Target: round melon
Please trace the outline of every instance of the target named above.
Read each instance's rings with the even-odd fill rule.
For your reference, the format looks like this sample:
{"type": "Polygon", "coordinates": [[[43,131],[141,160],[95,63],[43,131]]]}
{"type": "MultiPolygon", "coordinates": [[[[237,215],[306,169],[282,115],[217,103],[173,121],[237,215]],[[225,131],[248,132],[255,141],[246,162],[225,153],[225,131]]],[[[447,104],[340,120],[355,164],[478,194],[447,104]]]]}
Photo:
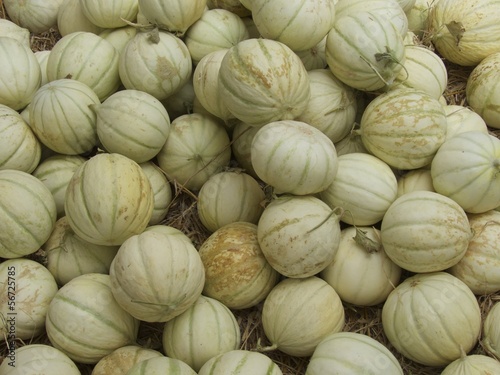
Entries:
{"type": "Polygon", "coordinates": [[[393,375],[403,375],[403,371],[400,364],[392,352],[378,341],[368,335],[354,332],[337,332],[329,335],[322,340],[316,348],[311,358],[306,370],[306,375],[333,375],[341,373],[346,374],[353,374],[376,375],[380,374],[393,375]]]}
{"type": "Polygon", "coordinates": [[[87,364],[95,364],[104,357],[120,347],[134,343],[137,337],[140,322],[127,312],[123,310],[113,297],[110,285],[110,275],[92,273],[76,277],[59,289],[49,305],[46,320],[46,327],[47,335],[52,345],[63,352],[76,362],[87,364]]]}
{"type": "Polygon", "coordinates": [[[198,64],[203,57],[214,51],[229,49],[241,41],[249,38],[249,33],[244,22],[240,17],[228,10],[216,8],[205,11],[201,16],[187,31],[184,37],[184,40],[188,48],[194,63],[198,64]]]}
{"type": "Polygon", "coordinates": [[[141,11],[142,15],[146,20],[160,28],[176,34],[180,37],[184,35],[187,29],[197,21],[203,14],[206,9],[207,0],[168,0],[159,2],[155,0],[138,0],[138,4],[141,11]]]}
{"type": "Polygon", "coordinates": [[[265,373],[267,375],[283,375],[283,374],[278,365],[274,362],[266,355],[255,351],[243,350],[237,349],[216,356],[207,361],[202,367],[198,373],[198,375],[208,375],[217,373],[221,374],[244,375],[265,373]]]}
{"type": "Polygon", "coordinates": [[[41,145],[30,127],[18,112],[6,105],[0,104],[0,169],[10,169],[19,170],[28,173],[32,173],[40,161],[41,157],[41,145]]]}
{"type": "Polygon", "coordinates": [[[333,74],[344,83],[356,89],[366,91],[373,91],[385,88],[391,87],[403,66],[405,57],[404,53],[405,49],[401,32],[397,29],[395,24],[387,20],[383,15],[365,9],[361,9],[338,17],[327,35],[326,46],[326,61],[333,74]]]}
{"type": "Polygon", "coordinates": [[[232,309],[245,309],[256,305],[264,300],[279,279],[279,274],[267,261],[260,247],[257,237],[257,226],[251,223],[241,222],[235,222],[221,227],[206,239],[199,248],[199,254],[205,270],[205,282],[203,290],[204,295],[215,299],[232,309]]]}
{"type": "Polygon", "coordinates": [[[166,174],[170,181],[174,181],[188,189],[199,190],[208,178],[230,163],[231,152],[229,135],[221,123],[208,115],[197,113],[192,113],[178,117],[172,122],[169,137],[157,155],[158,165],[166,174]]]}
{"type": "Polygon", "coordinates": [[[65,36],[73,32],[85,31],[86,32],[91,32],[98,35],[103,29],[93,23],[84,15],[82,7],[83,2],[71,0],[63,0],[57,14],[57,24],[58,30],[61,36],[65,36]]]}
{"type": "Polygon", "coordinates": [[[0,373],[7,375],[38,375],[42,372],[48,374],[82,375],[76,364],[65,354],[52,346],[44,344],[28,344],[12,350],[5,358],[0,365],[0,373]]]}
{"type": "Polygon", "coordinates": [[[468,77],[466,85],[466,97],[469,105],[477,114],[481,116],[488,126],[496,129],[500,129],[500,111],[498,108],[500,101],[500,86],[498,83],[500,78],[497,67],[500,62],[500,51],[484,58],[473,70],[468,77]]]}
{"type": "Polygon", "coordinates": [[[156,357],[161,357],[164,355],[156,350],[145,348],[134,344],[121,347],[101,359],[94,367],[92,371],[92,375],[121,375],[125,374],[136,364],[145,360],[156,357]]]}
{"type": "Polygon", "coordinates": [[[486,355],[478,354],[473,354],[469,355],[465,355],[446,366],[441,375],[453,375],[457,374],[470,375],[485,375],[499,373],[500,369],[500,362],[496,359],[486,355]]]}
{"type": "Polygon", "coordinates": [[[334,289],[325,281],[315,276],[298,279],[287,278],[277,284],[265,299],[262,312],[262,323],[264,331],[271,345],[262,350],[278,349],[291,356],[303,357],[311,356],[319,343],[327,336],[332,333],[341,331],[345,323],[345,315],[343,306],[340,298],[334,289]]]}
{"type": "Polygon", "coordinates": [[[430,164],[437,151],[445,140],[447,123],[443,107],[438,100],[421,91],[407,88],[393,89],[384,94],[379,95],[368,104],[360,120],[360,132],[362,141],[367,150],[394,168],[406,170],[419,168],[430,164]]]}
{"type": "Polygon", "coordinates": [[[34,54],[26,45],[13,38],[5,36],[0,36],[0,66],[2,66],[0,73],[0,104],[5,105],[17,111],[26,107],[31,101],[36,92],[40,88],[42,75],[39,63],[34,54]]]}
{"type": "Polygon", "coordinates": [[[265,207],[257,226],[257,233],[259,245],[267,260],[273,268],[286,277],[303,278],[317,274],[332,262],[339,245],[340,237],[340,227],[338,214],[325,203],[312,195],[300,196],[280,196],[265,207]]]}
{"type": "Polygon", "coordinates": [[[49,237],[55,225],[57,214],[56,204],[50,191],[39,179],[25,172],[7,169],[0,171],[0,206],[0,211],[3,218],[0,222],[0,258],[17,258],[34,253],[44,244],[49,237]]]}
{"type": "Polygon", "coordinates": [[[47,64],[47,77],[49,81],[52,81],[65,78],[73,79],[84,83],[93,90],[101,102],[117,90],[120,85],[120,79],[118,68],[119,53],[110,43],[92,32],[84,31],[77,31],[69,34],[59,39],[53,47],[49,56],[47,64]]]}
{"type": "Polygon", "coordinates": [[[265,199],[265,194],[258,181],[249,175],[235,171],[225,171],[213,175],[204,183],[198,194],[197,211],[199,217],[202,223],[209,231],[213,232],[227,224],[240,221],[257,224],[264,208],[263,203],[265,199]]]}
{"type": "Polygon", "coordinates": [[[85,16],[94,24],[104,29],[117,28],[125,26],[130,22],[135,21],[138,11],[138,0],[108,0],[104,1],[100,0],[80,0],[82,11],[85,16]]]}
{"type": "Polygon", "coordinates": [[[473,235],[470,241],[466,252],[459,262],[450,268],[449,272],[464,282],[476,295],[483,295],[497,292],[500,288],[500,277],[497,272],[500,262],[500,212],[495,210],[491,210],[480,214],[469,214],[468,216],[473,235]]]}
{"type": "Polygon", "coordinates": [[[459,134],[445,141],[434,156],[431,166],[431,174],[434,188],[437,192],[454,200],[468,213],[481,213],[494,209],[500,205],[500,181],[498,177],[500,173],[500,139],[487,133],[474,131],[459,134]]]}
{"type": "Polygon", "coordinates": [[[437,51],[450,62],[464,66],[475,66],[482,60],[493,53],[500,52],[500,41],[495,36],[500,30],[497,16],[498,4],[497,0],[469,0],[458,2],[451,0],[440,0],[433,5],[428,17],[429,28],[428,32],[437,51]]]}
{"type": "Polygon", "coordinates": [[[404,87],[412,88],[421,90],[425,92],[435,99],[439,99],[444,92],[448,82],[448,73],[445,65],[440,56],[428,48],[418,45],[405,45],[405,58],[404,67],[396,78],[395,83],[397,86],[399,84],[404,87]]]}
{"type": "Polygon", "coordinates": [[[322,40],[333,26],[336,14],[335,9],[335,1],[313,1],[303,0],[290,2],[286,0],[252,0],[252,17],[259,32],[265,38],[275,40],[285,44],[295,51],[302,51],[313,47],[322,40]],[[286,12],[282,11],[286,8],[286,12]]]}
{"type": "Polygon", "coordinates": [[[72,229],[69,224],[66,216],[62,216],[56,223],[50,236],[42,247],[46,255],[46,266],[56,281],[58,285],[64,285],[76,277],[84,274],[95,273],[108,274],[111,263],[115,256],[118,250],[118,246],[108,246],[92,244],[78,237],[72,229]]]}
{"type": "Polygon", "coordinates": [[[238,322],[231,310],[221,302],[206,296],[200,296],[189,309],[169,321],[165,324],[162,336],[163,349],[168,357],[180,360],[187,364],[197,372],[211,358],[223,353],[238,349],[241,342],[241,335],[238,322]]]}
{"type": "Polygon", "coordinates": [[[438,193],[429,191],[413,191],[399,197],[391,204],[383,218],[381,225],[381,234],[382,244],[388,256],[401,267],[412,272],[431,272],[442,271],[458,263],[465,254],[472,236],[472,232],[466,213],[455,201],[438,193]]]}
{"type": "Polygon", "coordinates": [[[97,135],[102,145],[108,152],[121,154],[139,163],[149,161],[155,157],[167,140],[170,130],[170,119],[167,111],[160,101],[150,94],[139,90],[130,89],[118,91],[99,104],[92,107],[96,114],[96,127],[97,135]]]}
{"type": "Polygon", "coordinates": [[[29,30],[25,28],[20,26],[8,19],[2,18],[0,21],[0,35],[5,36],[15,39],[22,44],[29,48],[31,48],[30,34],[29,30]]]}
{"type": "Polygon", "coordinates": [[[339,246],[333,261],[318,275],[336,290],[342,301],[360,306],[372,306],[384,302],[389,294],[400,281],[402,269],[387,256],[382,246],[379,230],[373,227],[360,227],[348,226],[341,231],[341,237],[339,246]]]}
{"type": "Polygon", "coordinates": [[[0,313],[2,317],[3,323],[0,327],[0,334],[5,337],[11,337],[12,334],[16,339],[27,340],[37,337],[44,332],[46,315],[51,301],[58,289],[56,282],[53,276],[42,264],[32,260],[24,258],[4,260],[0,265],[0,313]]]}
{"type": "Polygon", "coordinates": [[[311,195],[325,190],[334,181],[338,168],[337,154],[333,143],[325,134],[316,128],[304,122],[293,120],[282,120],[268,123],[259,129],[252,139],[251,150],[251,161],[253,168],[260,179],[272,187],[279,193],[287,193],[297,195],[311,195]]]}
{"type": "Polygon", "coordinates": [[[467,353],[476,345],[481,329],[481,314],[478,302],[471,290],[460,280],[446,272],[418,273],[406,279],[391,292],[383,306],[382,313],[382,322],[384,331],[390,343],[399,353],[416,362],[428,366],[445,366],[457,359],[461,358],[462,353],[467,353]]]}
{"type": "Polygon", "coordinates": [[[118,65],[120,78],[125,88],[143,91],[153,96],[159,100],[163,100],[175,94],[190,78],[192,74],[192,59],[184,42],[173,34],[163,31],[159,31],[156,37],[147,32],[137,32],[135,36],[128,41],[121,52],[118,65]]]}
{"type": "Polygon", "coordinates": [[[154,204],[152,187],[146,175],[137,163],[123,155],[100,153],[83,163],[75,172],[68,184],[65,200],[65,212],[71,227],[79,237],[89,242],[100,245],[120,245],[128,238],[143,231],[147,226],[152,214],[154,204]]]}
{"type": "Polygon", "coordinates": [[[469,131],[478,131],[486,133],[488,132],[488,128],[485,122],[481,116],[468,107],[451,104],[444,106],[445,113],[447,118],[447,126],[446,139],[448,139],[455,135],[469,131]]]}
{"type": "Polygon", "coordinates": [[[67,187],[70,180],[78,167],[82,165],[86,160],[85,158],[77,155],[60,155],[58,154],[47,158],[40,163],[33,172],[32,175],[36,177],[45,184],[52,194],[56,204],[58,218],[65,216],[64,206],[67,187]]]}
{"type": "Polygon", "coordinates": [[[336,78],[329,69],[314,69],[308,71],[310,82],[311,95],[307,106],[304,112],[295,119],[301,121],[313,126],[321,131],[330,138],[332,142],[336,143],[348,135],[355,120],[357,109],[357,102],[355,98],[355,91],[336,78]]]}
{"type": "Polygon", "coordinates": [[[27,28],[31,32],[36,34],[48,31],[52,27],[56,26],[58,12],[63,0],[26,0],[22,1],[14,0],[4,0],[3,4],[8,15],[11,20],[22,27],[27,28]]]}
{"type": "Polygon", "coordinates": [[[93,90],[86,84],[80,81],[64,78],[51,81],[38,90],[29,106],[29,123],[34,132],[43,144],[57,153],[67,155],[79,155],[91,152],[97,144],[96,117],[90,107],[100,103],[99,98],[93,90]]]}
{"type": "Polygon", "coordinates": [[[194,246],[178,236],[150,230],[131,237],[122,244],[110,267],[111,290],[116,301],[133,316],[142,321],[151,322],[166,322],[187,310],[200,296],[204,285],[205,273],[199,254],[194,246]]]}
{"type": "Polygon", "coordinates": [[[148,223],[149,226],[158,224],[164,220],[170,207],[173,197],[172,189],[165,175],[157,165],[151,161],[140,163],[140,166],[150,182],[153,192],[153,200],[154,202],[152,215],[148,223]]]}
{"type": "Polygon", "coordinates": [[[268,39],[251,38],[242,41],[230,48],[222,60],[219,72],[219,87],[221,98],[229,110],[236,118],[253,126],[261,126],[272,121],[293,119],[300,115],[306,108],[310,95],[309,78],[306,70],[299,57],[287,46],[280,42],[268,39]]]}
{"type": "Polygon", "coordinates": [[[373,225],[380,221],[389,207],[397,196],[397,179],[389,165],[373,155],[365,153],[350,153],[338,157],[338,170],[333,182],[319,194],[320,198],[332,208],[340,207],[345,211],[340,219],[346,223],[362,226],[373,225]]]}
{"type": "Polygon", "coordinates": [[[500,323],[500,303],[494,303],[484,318],[482,330],[482,343],[487,353],[495,357],[497,360],[500,359],[500,329],[499,331],[500,323]]]}

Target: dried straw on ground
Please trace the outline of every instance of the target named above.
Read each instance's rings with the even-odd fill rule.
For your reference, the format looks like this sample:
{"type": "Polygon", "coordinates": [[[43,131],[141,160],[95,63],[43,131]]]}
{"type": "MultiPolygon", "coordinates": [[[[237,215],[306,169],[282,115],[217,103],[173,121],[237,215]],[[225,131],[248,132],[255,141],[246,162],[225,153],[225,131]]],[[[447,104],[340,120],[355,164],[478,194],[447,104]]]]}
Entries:
{"type": "MultiPolygon", "coordinates": [[[[361,307],[345,305],[346,323],[344,330],[366,334],[384,344],[392,351],[403,367],[405,375],[433,375],[441,373],[442,368],[429,368],[408,360],[392,348],[384,334],[381,321],[381,305],[374,307],[361,307]]],[[[197,248],[202,244],[209,234],[200,222],[196,210],[196,195],[183,189],[179,185],[174,185],[175,197],[170,208],[169,213],[163,224],[172,226],[181,230],[190,237],[197,248]]],[[[263,346],[269,345],[260,320],[262,304],[252,308],[234,312],[240,325],[242,338],[241,349],[253,350],[258,347],[258,341],[263,346]]],[[[447,63],[449,77],[448,86],[445,92],[444,96],[449,104],[467,105],[465,94],[465,84],[471,69],[447,63]]],[[[277,350],[265,353],[278,364],[284,375],[304,375],[309,359],[292,357],[277,350]]],[[[139,331],[138,344],[147,347],[162,351],[161,337],[164,324],[143,323],[139,331]]],[[[32,36],[31,42],[33,51],[50,50],[60,37],[57,30],[53,29],[47,32],[32,36]]],[[[500,300],[500,295],[494,294],[477,297],[484,316],[496,301],[500,300]]],[[[17,343],[21,345],[36,343],[50,344],[48,337],[44,334],[29,341],[17,343]]],[[[84,365],[79,365],[82,375],[91,375],[92,366],[84,365]]],[[[7,346],[4,339],[0,344],[0,361],[7,352],[7,346]]],[[[480,340],[471,353],[485,354],[480,340]]],[[[35,253],[30,257],[43,263],[43,254],[35,253]]],[[[5,19],[6,15],[3,5],[0,0],[0,17],[5,19]]]]}

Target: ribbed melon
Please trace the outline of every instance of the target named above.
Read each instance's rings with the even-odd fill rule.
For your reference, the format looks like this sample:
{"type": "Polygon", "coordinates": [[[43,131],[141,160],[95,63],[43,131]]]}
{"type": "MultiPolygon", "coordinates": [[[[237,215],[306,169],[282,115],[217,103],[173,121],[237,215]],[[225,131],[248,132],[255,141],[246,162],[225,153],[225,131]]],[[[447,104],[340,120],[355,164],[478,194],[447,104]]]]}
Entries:
{"type": "Polygon", "coordinates": [[[500,139],[487,133],[474,131],[459,134],[445,141],[436,154],[432,161],[431,170],[433,185],[436,191],[454,200],[468,213],[481,213],[494,209],[500,205],[500,181],[498,177],[500,173],[500,139]]]}
{"type": "Polygon", "coordinates": [[[143,171],[147,176],[153,190],[153,200],[154,202],[152,215],[148,223],[148,226],[159,224],[166,216],[173,198],[172,189],[165,175],[157,165],[151,161],[139,164],[143,171]]]}
{"type": "Polygon", "coordinates": [[[483,59],[472,71],[468,78],[466,86],[466,95],[468,103],[475,112],[482,117],[488,126],[496,129],[500,129],[500,112],[499,108],[500,102],[500,91],[498,65],[500,61],[500,52],[496,52],[483,59]]]}
{"type": "Polygon", "coordinates": [[[324,202],[312,195],[299,196],[289,195],[284,195],[270,202],[263,211],[257,226],[258,241],[262,251],[271,266],[284,276],[296,278],[302,278],[314,275],[322,270],[333,260],[340,241],[340,231],[339,216],[324,202]]]}
{"type": "Polygon", "coordinates": [[[267,261],[259,245],[257,235],[257,225],[244,222],[235,222],[221,227],[205,240],[199,248],[199,254],[205,269],[205,282],[203,290],[204,295],[220,301],[232,309],[242,309],[254,306],[264,300],[279,279],[279,274],[267,261]]]}
{"type": "Polygon", "coordinates": [[[212,298],[201,295],[189,309],[165,323],[162,338],[163,347],[167,356],[181,360],[197,371],[211,358],[225,352],[238,349],[241,341],[241,335],[239,326],[235,316],[223,303],[212,298]]]}
{"type": "Polygon", "coordinates": [[[449,272],[464,282],[476,295],[483,295],[497,292],[500,288],[500,275],[496,272],[500,266],[500,212],[495,210],[491,210],[484,213],[468,215],[470,225],[474,234],[469,244],[466,252],[459,262],[450,268],[449,272]]]}
{"type": "Polygon", "coordinates": [[[378,375],[382,373],[386,375],[403,375],[403,371],[400,364],[392,352],[378,341],[368,335],[354,332],[339,332],[328,335],[324,340],[320,342],[315,350],[307,367],[306,375],[334,375],[339,373],[348,374],[378,375]]]}
{"type": "Polygon", "coordinates": [[[306,70],[299,57],[288,47],[284,44],[273,40],[250,38],[242,41],[230,49],[222,61],[219,73],[219,85],[221,98],[231,113],[240,120],[254,126],[261,126],[272,121],[289,119],[293,119],[303,112],[307,104],[310,94],[309,79],[306,70]]]}
{"type": "Polygon", "coordinates": [[[474,66],[491,54],[500,52],[500,41],[496,36],[500,30],[497,11],[500,4],[499,0],[469,0],[458,2],[451,0],[440,0],[433,5],[428,17],[429,28],[428,32],[437,51],[450,62],[465,66],[474,66]]]}
{"type": "Polygon", "coordinates": [[[173,95],[190,79],[192,72],[192,59],[184,42],[173,34],[163,31],[159,31],[156,39],[147,32],[138,32],[124,47],[120,54],[119,63],[119,76],[125,88],[143,91],[153,96],[159,100],[163,100],[173,95]]]}
{"type": "Polygon", "coordinates": [[[209,231],[214,232],[225,225],[232,223],[241,221],[251,223],[257,223],[263,210],[263,203],[265,199],[265,194],[258,181],[246,173],[242,173],[234,171],[225,171],[213,175],[204,183],[198,194],[197,212],[202,223],[209,231]]]}
{"type": "Polygon", "coordinates": [[[338,18],[327,36],[326,47],[326,57],[328,65],[334,75],[344,83],[356,89],[367,91],[373,91],[384,88],[390,87],[401,70],[404,63],[404,48],[403,37],[394,24],[381,15],[367,10],[361,10],[338,18]]]}
{"type": "Polygon", "coordinates": [[[123,346],[132,344],[136,340],[140,323],[127,312],[121,308],[112,295],[109,275],[92,273],[79,276],[60,288],[50,303],[46,320],[46,331],[52,345],[62,351],[75,361],[88,364],[94,364],[113,351],[123,346]]]}
{"type": "Polygon", "coordinates": [[[341,218],[343,222],[360,226],[367,225],[373,225],[380,221],[389,207],[396,198],[397,194],[397,180],[393,171],[386,163],[374,156],[366,153],[350,153],[338,157],[338,170],[334,181],[318,196],[332,208],[341,207],[345,212],[341,218]]]}
{"type": "Polygon", "coordinates": [[[460,280],[446,272],[432,272],[430,273],[418,273],[406,279],[391,292],[383,306],[382,313],[382,321],[383,329],[391,345],[400,353],[411,360],[424,365],[435,367],[444,366],[457,359],[474,348],[478,340],[481,330],[481,313],[478,301],[469,288],[460,280]]]}
{"type": "Polygon", "coordinates": [[[204,285],[205,275],[203,264],[197,251],[194,246],[178,236],[170,235],[156,231],[144,231],[143,233],[131,237],[122,244],[111,265],[110,272],[111,286],[114,297],[123,308],[139,320],[150,322],[165,322],[186,311],[200,296],[204,285]]]}
{"type": "Polygon", "coordinates": [[[416,169],[430,164],[438,149],[445,141],[447,124],[443,107],[438,100],[421,91],[407,88],[401,88],[392,90],[375,98],[367,106],[360,121],[360,132],[362,141],[367,150],[394,168],[403,169],[416,169]]]}
{"type": "Polygon", "coordinates": [[[298,195],[311,195],[325,190],[333,181],[338,169],[338,163],[336,151],[333,142],[322,132],[313,126],[301,121],[291,120],[282,120],[268,123],[259,129],[252,140],[251,149],[251,161],[256,174],[265,182],[274,188],[280,193],[288,193],[298,195]]]}
{"type": "Polygon", "coordinates": [[[206,9],[207,0],[168,0],[164,1],[148,0],[139,0],[138,4],[143,16],[151,23],[158,26],[160,28],[176,34],[180,37],[183,36],[187,29],[201,17],[206,9]]]}
{"type": "Polygon", "coordinates": [[[118,72],[118,65],[119,53],[109,42],[91,32],[81,31],[71,33],[59,39],[52,49],[47,62],[47,77],[49,81],[67,78],[73,79],[84,83],[92,89],[101,101],[105,99],[117,90],[120,84],[120,78],[118,72]]]}
{"type": "Polygon", "coordinates": [[[96,114],[96,129],[98,137],[102,145],[108,152],[121,154],[139,163],[145,162],[154,158],[167,140],[170,130],[170,119],[168,113],[160,101],[150,94],[139,90],[130,89],[118,91],[99,104],[92,107],[96,114]]]}
{"type": "Polygon", "coordinates": [[[78,237],[69,225],[67,217],[63,216],[56,223],[51,235],[42,247],[46,255],[46,266],[60,286],[64,285],[75,277],[89,273],[97,273],[108,274],[111,263],[118,250],[118,246],[108,246],[92,244],[78,237]]]}
{"type": "Polygon", "coordinates": [[[79,81],[64,78],[52,81],[43,86],[38,90],[29,106],[29,124],[37,136],[45,146],[58,153],[66,155],[77,155],[90,152],[97,143],[96,117],[90,106],[100,103],[99,98],[89,86],[79,81]]]}
{"type": "Polygon", "coordinates": [[[92,375],[121,375],[125,374],[136,364],[145,360],[156,357],[161,357],[164,355],[158,351],[133,344],[131,345],[124,346],[115,350],[111,353],[100,360],[94,367],[92,371],[92,375]]]}
{"type": "Polygon", "coordinates": [[[5,258],[18,258],[36,252],[50,236],[56,221],[57,210],[53,196],[47,187],[35,177],[25,172],[14,170],[0,170],[0,189],[2,193],[0,197],[0,212],[3,218],[0,222],[0,257],[5,258]]]}
{"type": "Polygon", "coordinates": [[[381,225],[381,234],[382,244],[388,256],[397,264],[403,268],[413,272],[432,272],[444,270],[458,263],[465,253],[472,235],[468,219],[462,208],[453,200],[440,194],[429,191],[413,191],[399,197],[391,204],[383,218],[381,225]]]}
{"type": "Polygon", "coordinates": [[[151,185],[147,177],[137,163],[123,155],[100,153],[85,162],[76,170],[69,183],[66,194],[65,203],[65,212],[71,227],[79,237],[91,243],[103,245],[120,245],[128,238],[143,231],[146,227],[151,217],[153,209],[153,193],[151,185]]]}
{"type": "Polygon", "coordinates": [[[42,344],[26,344],[15,349],[15,362],[8,358],[2,361],[0,365],[0,373],[12,375],[23,374],[33,374],[34,367],[38,373],[42,372],[49,373],[71,375],[81,375],[80,371],[76,365],[66,354],[50,345],[42,344]],[[15,363],[15,367],[12,366],[11,363],[15,363]]]}
{"type": "Polygon", "coordinates": [[[255,351],[243,350],[234,350],[214,357],[205,363],[198,373],[198,375],[224,374],[241,375],[253,375],[257,374],[276,375],[283,375],[283,374],[278,365],[274,362],[266,355],[255,351]]]}
{"type": "Polygon", "coordinates": [[[41,160],[41,147],[40,143],[31,129],[18,112],[7,106],[0,104],[0,169],[13,169],[23,171],[31,174],[41,160]]]}
{"type": "Polygon", "coordinates": [[[335,1],[331,0],[325,1],[313,1],[303,0],[290,2],[286,0],[252,0],[252,18],[260,34],[265,38],[278,41],[285,44],[295,51],[302,51],[313,47],[324,38],[333,25],[336,15],[335,1]],[[286,8],[286,13],[282,10],[286,8]]]}
{"type": "Polygon", "coordinates": [[[428,48],[418,45],[405,45],[405,56],[404,69],[400,72],[395,81],[396,85],[400,84],[404,87],[419,89],[425,92],[434,98],[439,99],[444,92],[446,88],[448,80],[448,73],[445,65],[440,56],[428,48]]]}
{"type": "Polygon", "coordinates": [[[361,11],[368,11],[377,16],[381,17],[385,22],[392,23],[402,36],[404,36],[408,29],[408,21],[404,11],[399,3],[402,0],[338,0],[335,5],[336,13],[336,20],[338,20],[345,16],[349,16],[361,11]]]}
{"type": "Polygon", "coordinates": [[[0,73],[0,103],[9,107],[15,110],[21,110],[27,106],[31,101],[34,95],[41,85],[41,70],[37,60],[33,52],[24,44],[13,38],[2,36],[0,38],[0,66],[2,66],[0,73]]]}
{"type": "Polygon", "coordinates": [[[63,0],[57,14],[57,25],[59,33],[63,36],[67,35],[73,32],[84,31],[91,32],[97,34],[104,30],[90,21],[83,13],[82,6],[82,2],[70,0],[63,0]]]}
{"type": "Polygon", "coordinates": [[[232,47],[241,41],[249,38],[249,33],[243,20],[235,14],[227,10],[215,8],[204,12],[200,18],[187,30],[184,40],[189,50],[194,63],[196,64],[206,55],[217,50],[228,49],[232,47]]]}
{"type": "Polygon", "coordinates": [[[46,185],[53,195],[57,209],[57,214],[59,218],[65,216],[64,204],[67,187],[71,178],[78,167],[83,164],[86,160],[85,158],[77,155],[55,155],[49,157],[41,162],[33,172],[32,175],[36,177],[46,185]]]}
{"type": "Polygon", "coordinates": [[[171,129],[168,139],[157,155],[158,165],[166,174],[170,181],[175,181],[189,189],[200,189],[210,176],[229,164],[231,155],[230,140],[227,132],[221,123],[212,117],[198,113],[191,113],[176,118],[171,124],[171,129]]]}
{"type": "Polygon", "coordinates": [[[122,27],[127,25],[127,21],[132,22],[136,19],[138,11],[138,0],[109,0],[105,1],[97,0],[82,0],[80,1],[83,13],[93,24],[105,29],[122,27]]]}
{"type": "Polygon", "coordinates": [[[315,69],[308,71],[310,80],[311,96],[305,111],[295,120],[304,122],[320,130],[326,135],[335,143],[347,136],[353,125],[355,120],[357,109],[357,103],[354,90],[343,83],[334,76],[330,69],[315,69]]]}
{"type": "Polygon", "coordinates": [[[48,308],[51,301],[58,289],[57,283],[51,273],[41,263],[25,258],[4,260],[0,265],[0,277],[4,280],[0,284],[0,315],[4,318],[4,323],[0,327],[0,334],[10,339],[11,335],[15,335],[16,339],[24,340],[28,340],[38,336],[44,332],[45,326],[45,320],[48,308]]]}
{"type": "Polygon", "coordinates": [[[171,375],[197,375],[195,371],[188,365],[184,362],[177,359],[164,356],[147,359],[136,364],[126,373],[129,375],[154,375],[163,373],[171,375]]]}
{"type": "Polygon", "coordinates": [[[262,323],[265,334],[271,344],[266,350],[277,349],[292,356],[304,357],[311,356],[319,343],[327,336],[332,333],[341,331],[345,323],[345,312],[340,298],[336,291],[325,281],[315,276],[295,279],[286,278],[276,285],[266,298],[262,311],[262,323]]]}

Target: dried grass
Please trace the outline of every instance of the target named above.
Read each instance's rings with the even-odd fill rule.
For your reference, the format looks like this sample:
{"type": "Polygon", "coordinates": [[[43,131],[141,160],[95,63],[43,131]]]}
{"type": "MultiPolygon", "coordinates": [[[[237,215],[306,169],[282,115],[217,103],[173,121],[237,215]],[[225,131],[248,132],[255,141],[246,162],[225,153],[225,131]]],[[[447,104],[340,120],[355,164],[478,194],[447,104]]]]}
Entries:
{"type": "MultiPolygon", "coordinates": [[[[412,375],[433,375],[441,373],[442,368],[430,368],[411,361],[400,354],[392,347],[384,333],[381,320],[382,306],[366,307],[361,307],[345,304],[346,322],[344,330],[352,332],[363,333],[377,340],[387,346],[401,363],[405,374],[412,375]]],[[[194,245],[198,248],[210,234],[204,227],[200,221],[196,211],[196,195],[181,186],[174,184],[174,196],[168,215],[162,224],[169,225],[181,230],[193,241],[194,245]]],[[[252,308],[233,311],[240,326],[242,339],[240,349],[253,350],[258,347],[259,343],[264,346],[270,344],[265,335],[261,321],[262,303],[252,308]]],[[[445,62],[448,70],[449,80],[444,96],[448,104],[467,105],[465,94],[466,81],[471,69],[445,62]]],[[[278,364],[284,375],[304,375],[309,359],[289,356],[278,350],[265,353],[278,364]]],[[[162,351],[161,338],[164,324],[158,323],[146,323],[142,322],[140,328],[137,344],[150,348],[162,351]]],[[[52,29],[47,32],[37,35],[32,35],[31,42],[33,51],[50,50],[60,37],[57,29],[52,29]]],[[[482,315],[486,315],[494,303],[500,300],[500,295],[492,294],[478,297],[482,315]]],[[[19,340],[18,346],[37,343],[50,344],[46,333],[25,342],[19,340]]],[[[485,354],[481,339],[470,354],[485,354]]],[[[92,366],[86,365],[79,365],[82,375],[90,375],[92,371],[92,366]]],[[[5,338],[0,344],[0,358],[4,357],[8,350],[5,338]]],[[[6,18],[5,8],[0,0],[0,18],[6,18]]],[[[42,258],[35,253],[32,257],[42,262],[42,258]]]]}

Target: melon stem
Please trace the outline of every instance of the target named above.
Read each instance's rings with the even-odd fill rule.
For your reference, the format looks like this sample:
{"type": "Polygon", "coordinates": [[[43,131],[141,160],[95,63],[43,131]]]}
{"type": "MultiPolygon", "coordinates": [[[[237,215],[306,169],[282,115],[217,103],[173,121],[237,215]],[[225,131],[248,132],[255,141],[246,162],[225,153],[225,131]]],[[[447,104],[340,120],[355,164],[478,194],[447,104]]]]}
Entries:
{"type": "Polygon", "coordinates": [[[273,351],[279,348],[277,344],[273,344],[273,345],[263,347],[261,346],[257,346],[256,350],[260,352],[268,352],[273,351]]]}
{"type": "Polygon", "coordinates": [[[373,253],[378,252],[381,250],[381,245],[380,241],[373,240],[367,236],[367,232],[356,227],[356,234],[354,238],[355,242],[359,245],[362,246],[364,250],[365,250],[369,253],[373,253]]]}

